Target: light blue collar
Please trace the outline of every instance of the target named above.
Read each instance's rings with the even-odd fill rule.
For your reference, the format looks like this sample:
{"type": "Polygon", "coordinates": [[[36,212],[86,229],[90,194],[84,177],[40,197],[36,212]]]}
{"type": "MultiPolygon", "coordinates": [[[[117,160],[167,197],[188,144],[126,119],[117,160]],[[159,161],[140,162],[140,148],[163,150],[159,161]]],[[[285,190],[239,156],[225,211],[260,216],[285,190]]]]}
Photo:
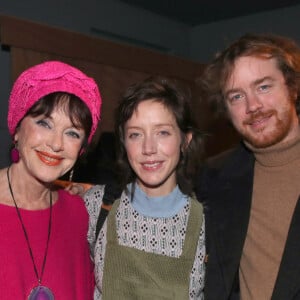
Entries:
{"type": "MultiPolygon", "coordinates": [[[[133,198],[131,203],[134,209],[139,213],[145,216],[151,217],[164,218],[171,217],[175,215],[186,205],[188,200],[188,196],[184,195],[179,189],[178,184],[171,193],[165,196],[153,197],[148,196],[136,183],[133,198]]],[[[129,184],[127,187],[130,195],[131,193],[133,184],[129,184]]]]}

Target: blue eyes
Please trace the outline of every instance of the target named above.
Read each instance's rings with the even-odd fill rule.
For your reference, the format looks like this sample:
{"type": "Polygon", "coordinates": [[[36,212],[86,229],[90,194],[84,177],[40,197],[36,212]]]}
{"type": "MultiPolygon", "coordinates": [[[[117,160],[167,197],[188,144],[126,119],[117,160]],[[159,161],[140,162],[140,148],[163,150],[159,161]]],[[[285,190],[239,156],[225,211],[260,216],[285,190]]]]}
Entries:
{"type": "Polygon", "coordinates": [[[261,91],[265,91],[270,90],[268,89],[272,86],[270,85],[263,85],[259,87],[260,92],[261,91]]]}
{"type": "MultiPolygon", "coordinates": [[[[39,119],[41,120],[37,120],[36,123],[37,125],[48,129],[52,129],[52,125],[45,119],[39,119]]],[[[78,132],[71,129],[66,131],[66,135],[70,136],[72,138],[80,139],[81,136],[78,132]]]]}
{"type": "MultiPolygon", "coordinates": [[[[128,136],[129,139],[136,139],[143,136],[143,133],[133,132],[134,133],[129,133],[128,136]]],[[[157,136],[166,137],[171,135],[171,133],[170,132],[165,130],[160,130],[162,131],[158,131],[156,134],[157,136]]]]}
{"type": "Polygon", "coordinates": [[[131,139],[134,139],[138,137],[140,135],[137,133],[131,133],[127,136],[131,139]]]}
{"type": "MultiPolygon", "coordinates": [[[[238,91],[235,93],[233,92],[228,94],[227,98],[230,103],[233,103],[238,102],[242,100],[247,98],[248,97],[247,93],[246,93],[242,91],[238,91]]],[[[268,93],[272,87],[272,85],[270,84],[265,84],[257,86],[254,92],[257,96],[258,95],[262,93],[268,93]]]]}
{"type": "Polygon", "coordinates": [[[245,95],[241,93],[237,94],[234,94],[228,95],[227,100],[228,98],[228,102],[233,103],[240,102],[244,97],[245,99],[245,95]]]}
{"type": "Polygon", "coordinates": [[[36,123],[37,124],[43,127],[50,128],[50,126],[46,120],[42,119],[43,120],[37,120],[36,123]]]}
{"type": "Polygon", "coordinates": [[[159,135],[164,136],[169,136],[170,134],[170,132],[166,131],[161,131],[160,130],[159,135]]]}
{"type": "Polygon", "coordinates": [[[234,95],[230,97],[229,98],[229,99],[231,102],[239,100],[243,97],[242,96],[241,94],[238,94],[234,95]]]}
{"type": "Polygon", "coordinates": [[[71,137],[78,139],[80,138],[80,136],[77,132],[69,131],[71,132],[67,132],[67,136],[68,135],[71,137]]]}

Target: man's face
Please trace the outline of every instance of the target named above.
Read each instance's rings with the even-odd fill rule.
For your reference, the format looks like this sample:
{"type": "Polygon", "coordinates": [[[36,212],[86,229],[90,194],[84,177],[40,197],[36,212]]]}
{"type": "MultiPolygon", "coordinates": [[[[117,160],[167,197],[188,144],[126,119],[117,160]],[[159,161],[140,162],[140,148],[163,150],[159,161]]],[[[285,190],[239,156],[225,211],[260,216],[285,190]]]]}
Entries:
{"type": "Polygon", "coordinates": [[[285,82],[285,79],[282,73],[278,68],[275,59],[269,58],[262,58],[251,56],[244,56],[236,60],[232,71],[225,85],[224,90],[225,101],[229,116],[234,126],[246,142],[258,148],[265,148],[290,139],[297,135],[299,129],[297,116],[295,106],[295,100],[297,95],[291,95],[285,82]]]}

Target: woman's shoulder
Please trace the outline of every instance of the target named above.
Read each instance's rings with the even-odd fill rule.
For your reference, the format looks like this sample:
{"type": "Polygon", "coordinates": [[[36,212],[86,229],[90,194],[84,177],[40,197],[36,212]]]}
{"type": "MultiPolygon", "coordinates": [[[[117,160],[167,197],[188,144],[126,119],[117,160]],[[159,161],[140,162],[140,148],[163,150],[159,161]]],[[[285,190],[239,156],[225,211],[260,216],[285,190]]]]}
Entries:
{"type": "Polygon", "coordinates": [[[8,179],[7,178],[7,168],[3,168],[5,169],[0,169],[0,187],[1,191],[0,204],[11,206],[13,206],[11,195],[7,186],[8,179]]]}
{"type": "Polygon", "coordinates": [[[78,208],[76,209],[82,209],[83,206],[84,208],[84,202],[81,196],[72,194],[68,191],[63,189],[60,189],[56,191],[53,193],[58,193],[58,197],[57,195],[58,201],[57,203],[59,206],[72,207],[72,209],[78,208]]]}
{"type": "Polygon", "coordinates": [[[86,191],[84,195],[84,199],[102,199],[104,194],[105,186],[106,185],[93,185],[92,187],[87,190],[86,191]]]}
{"type": "Polygon", "coordinates": [[[103,197],[105,188],[105,185],[96,185],[94,186],[93,186],[85,192],[84,197],[84,201],[89,214],[94,214],[98,215],[99,213],[102,202],[103,197]]]}
{"type": "Polygon", "coordinates": [[[57,190],[58,195],[58,199],[60,200],[76,202],[82,203],[83,198],[79,195],[73,194],[68,191],[63,189],[58,189],[60,190],[57,190]]]}

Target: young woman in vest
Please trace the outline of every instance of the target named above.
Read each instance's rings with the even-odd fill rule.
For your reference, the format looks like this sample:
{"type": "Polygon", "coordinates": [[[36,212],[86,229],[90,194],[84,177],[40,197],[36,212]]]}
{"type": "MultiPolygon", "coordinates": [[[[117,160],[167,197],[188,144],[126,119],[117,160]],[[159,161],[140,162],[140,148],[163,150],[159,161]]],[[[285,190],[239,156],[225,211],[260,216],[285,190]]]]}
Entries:
{"type": "Polygon", "coordinates": [[[122,192],[118,200],[113,205],[98,235],[96,236],[97,221],[105,190],[105,186],[96,185],[85,193],[85,200],[90,216],[90,224],[88,237],[95,264],[96,287],[93,299],[137,299],[141,300],[166,299],[174,300],[195,299],[203,299],[204,276],[205,238],[203,212],[201,204],[194,198],[192,181],[200,154],[202,139],[195,128],[192,120],[187,96],[172,82],[163,78],[150,78],[128,88],[123,97],[116,114],[117,162],[120,167],[122,192]]]}

